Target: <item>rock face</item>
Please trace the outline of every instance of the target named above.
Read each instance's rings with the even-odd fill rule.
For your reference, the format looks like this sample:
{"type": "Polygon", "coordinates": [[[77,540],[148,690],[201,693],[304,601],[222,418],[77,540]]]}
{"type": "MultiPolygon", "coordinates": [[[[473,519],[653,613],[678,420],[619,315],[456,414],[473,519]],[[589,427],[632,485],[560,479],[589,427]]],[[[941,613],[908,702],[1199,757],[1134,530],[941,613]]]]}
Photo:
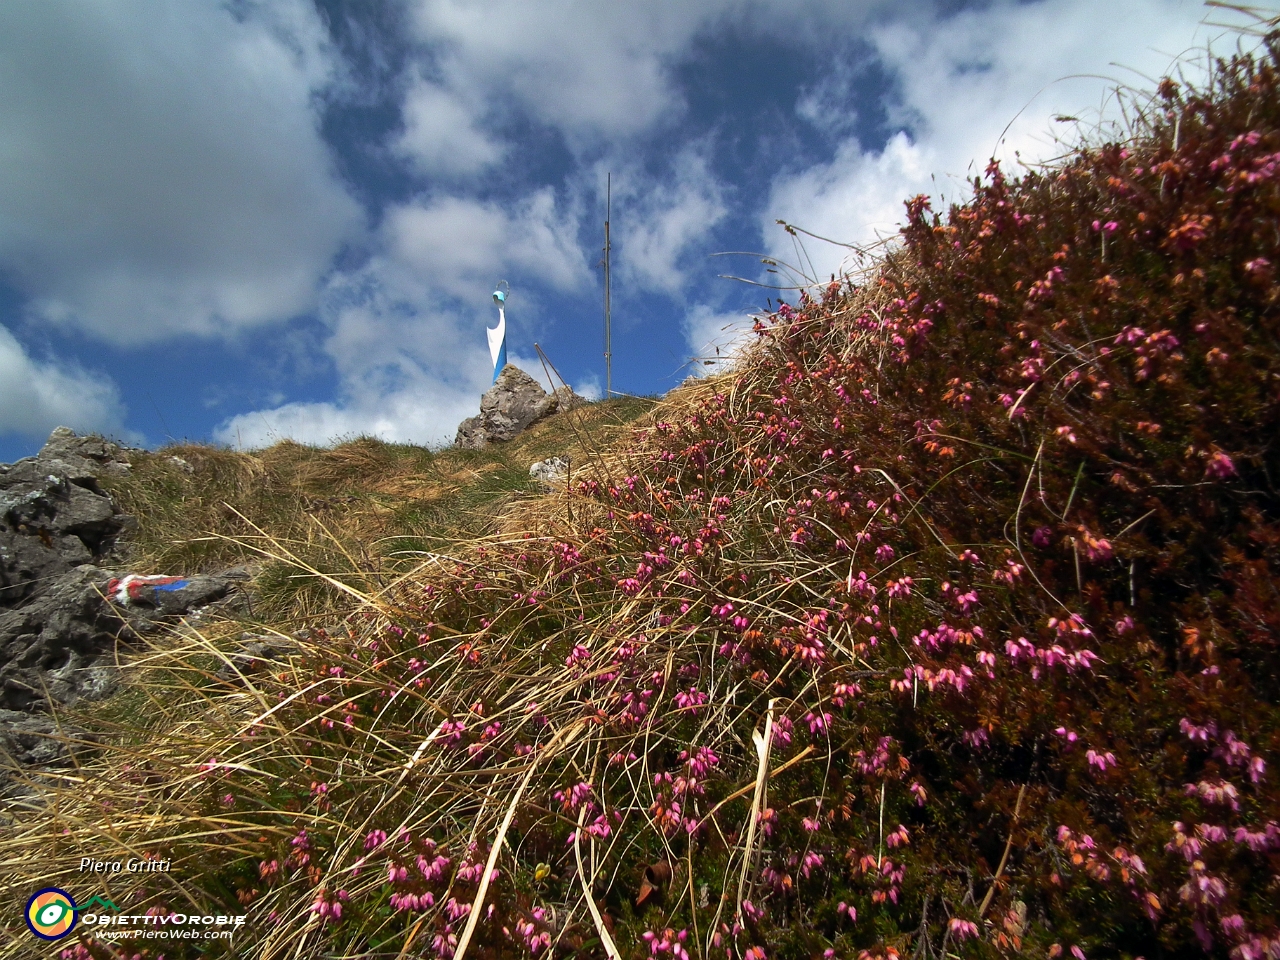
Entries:
{"type": "Polygon", "coordinates": [[[128,578],[106,566],[123,562],[117,551],[117,537],[134,524],[132,518],[123,514],[97,481],[101,475],[126,473],[134,451],[95,437],[79,437],[67,428],[57,428],[37,456],[0,467],[0,785],[5,761],[46,766],[65,756],[65,737],[78,734],[46,713],[50,705],[102,699],[116,691],[119,681],[117,658],[120,648],[194,610],[233,603],[243,595],[237,588],[249,575],[244,570],[156,583],[153,578],[128,578]]]}
{"type": "Polygon", "coordinates": [[[490,443],[509,441],[533,424],[553,413],[565,411],[586,402],[567,387],[562,387],[549,394],[532,377],[513,365],[506,365],[492,387],[482,397],[480,415],[463,421],[458,428],[455,445],[465,449],[481,449],[490,443]]]}
{"type": "Polygon", "coordinates": [[[65,427],[56,428],[38,455],[9,465],[0,465],[0,605],[13,605],[29,597],[79,565],[99,562],[109,555],[119,534],[132,520],[122,515],[98,484],[98,476],[107,472],[128,472],[127,450],[100,438],[78,437],[65,427]]]}

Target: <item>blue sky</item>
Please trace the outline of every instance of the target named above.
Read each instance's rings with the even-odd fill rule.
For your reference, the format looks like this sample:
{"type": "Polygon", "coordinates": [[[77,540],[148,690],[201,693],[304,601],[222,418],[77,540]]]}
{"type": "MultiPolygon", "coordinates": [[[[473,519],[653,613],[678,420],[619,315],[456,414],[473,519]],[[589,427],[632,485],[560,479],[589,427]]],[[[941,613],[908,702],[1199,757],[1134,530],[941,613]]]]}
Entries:
{"type": "MultiPolygon", "coordinates": [[[[711,256],[728,250],[797,257],[779,217],[824,236],[862,244],[893,233],[905,198],[920,191],[956,200],[990,155],[1032,162],[1059,154],[1078,127],[1116,119],[1115,84],[1146,86],[1184,55],[1230,52],[1236,36],[1202,21],[1227,17],[1189,0],[1052,0],[970,3],[935,0],[629,0],[610,4],[569,0],[297,0],[141,3],[51,1],[0,6],[0,382],[0,462],[31,454],[59,423],[152,447],[174,440],[212,441],[252,449],[285,437],[319,445],[361,434],[434,445],[451,441],[458,421],[474,413],[491,376],[484,329],[496,320],[489,293],[507,279],[510,359],[540,378],[535,340],[579,392],[598,397],[603,383],[600,259],[606,173],[613,172],[614,389],[634,394],[662,393],[705,366],[774,292],[718,277],[723,273],[768,281],[757,258],[711,256]]],[[[811,242],[805,248],[819,277],[841,270],[847,249],[811,242]]]]}

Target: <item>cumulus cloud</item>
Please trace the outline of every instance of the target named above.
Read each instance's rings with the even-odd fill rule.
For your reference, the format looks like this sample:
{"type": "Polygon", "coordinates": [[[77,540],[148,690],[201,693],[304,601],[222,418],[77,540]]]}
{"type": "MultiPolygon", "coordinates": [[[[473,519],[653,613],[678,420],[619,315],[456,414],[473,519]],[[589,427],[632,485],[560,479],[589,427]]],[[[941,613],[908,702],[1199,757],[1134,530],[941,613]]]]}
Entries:
{"type": "Polygon", "coordinates": [[[680,152],[673,164],[670,176],[644,181],[644,190],[625,202],[617,218],[617,244],[620,252],[621,278],[641,289],[651,289],[674,295],[679,294],[687,281],[687,271],[682,263],[691,248],[708,234],[727,214],[722,188],[710,171],[705,159],[695,148],[680,152]]]}
{"type": "MultiPolygon", "coordinates": [[[[494,320],[488,294],[502,274],[537,279],[531,290],[520,297],[523,323],[537,323],[537,286],[573,292],[590,279],[589,269],[575,240],[576,220],[557,203],[554,191],[546,187],[505,206],[453,194],[420,199],[389,209],[377,238],[379,249],[361,268],[333,274],[320,295],[319,319],[326,329],[323,350],[336,375],[335,398],[321,402],[290,402],[230,417],[214,431],[218,441],[257,448],[285,438],[321,445],[356,434],[435,445],[451,442],[459,421],[478,412],[479,397],[491,384],[492,367],[482,329],[494,320]]],[[[538,360],[510,353],[509,360],[534,375],[541,370],[538,360]]]]}
{"type": "Polygon", "coordinates": [[[437,445],[451,442],[458,423],[477,412],[476,400],[428,382],[420,382],[400,390],[371,398],[371,403],[359,397],[342,402],[294,402],[270,409],[236,415],[218,426],[214,439],[237,449],[260,449],[285,439],[311,445],[326,446],[355,437],[372,436],[385,441],[437,445]]]}
{"type": "Polygon", "coordinates": [[[34,359],[6,327],[0,326],[0,434],[16,434],[40,440],[56,426],[68,426],[79,432],[97,432],[138,442],[141,438],[123,428],[125,410],[115,384],[108,379],[74,365],[34,359]]]}
{"type": "MultiPolygon", "coordinates": [[[[1206,39],[1199,27],[1204,7],[1192,0],[1057,0],[1021,5],[1006,1],[949,16],[921,16],[879,25],[867,34],[881,64],[897,82],[898,98],[890,103],[890,121],[902,128],[882,147],[866,146],[850,136],[840,145],[832,162],[777,176],[761,221],[765,241],[774,253],[789,260],[792,244],[773,224],[779,218],[834,239],[863,244],[894,232],[904,216],[902,202],[918,192],[960,201],[966,194],[965,178],[980,173],[994,154],[1009,169],[1016,169],[1017,155],[1030,164],[1065,151],[1050,129],[1052,115],[1067,114],[1095,123],[1109,115],[1109,91],[1122,81],[1140,86],[1169,69],[1174,57],[1206,39]]],[[[848,265],[846,249],[807,242],[820,280],[848,265]]],[[[811,111],[826,99],[823,90],[801,100],[801,109],[811,111]]],[[[1060,126],[1059,135],[1072,138],[1075,128],[1060,126]]]]}
{"type": "Polygon", "coordinates": [[[481,108],[467,105],[459,95],[419,77],[409,88],[402,107],[404,129],[396,143],[396,150],[410,160],[418,171],[428,174],[468,174],[477,172],[499,161],[505,152],[503,147],[482,130],[477,115],[481,108]]]}
{"type": "Polygon", "coordinates": [[[397,283],[398,269],[376,258],[359,270],[334,275],[322,293],[320,314],[328,332],[322,348],[336,375],[335,398],[318,402],[289,402],[230,417],[215,429],[216,440],[246,449],[265,446],[284,438],[320,445],[356,435],[377,436],[385,440],[436,445],[451,441],[459,421],[478,412],[478,398],[490,384],[491,367],[481,331],[483,316],[442,307],[442,297],[428,287],[397,283]]]}
{"type": "Polygon", "coordinates": [[[561,131],[574,148],[637,134],[656,126],[676,124],[687,106],[671,67],[686,57],[697,40],[726,25],[772,37],[782,30],[806,43],[826,43],[834,30],[852,30],[883,9],[915,10],[919,0],[716,0],[631,0],[625,3],[599,3],[582,0],[491,0],[482,4],[462,0],[418,0],[412,8],[415,31],[437,68],[457,86],[485,90],[492,96],[510,98],[539,121],[561,131]]]}
{"type": "Polygon", "coordinates": [[[604,390],[599,376],[594,373],[583,378],[571,386],[574,392],[588,401],[596,401],[602,399],[604,390]]]}
{"type": "Polygon", "coordinates": [[[0,7],[0,224],[0,269],[29,300],[32,312],[43,320],[75,324],[110,342],[126,344],[184,333],[215,333],[288,318],[314,306],[316,285],[344,241],[359,231],[362,213],[337,179],[318,129],[318,96],[334,78],[334,62],[313,7],[298,1],[235,7],[211,4],[137,5],[52,2],[0,7]]]}
{"type": "Polygon", "coordinates": [[[514,0],[500,0],[480,5],[459,0],[422,0],[415,8],[415,23],[420,39],[431,47],[445,72],[467,86],[508,91],[538,120],[578,136],[622,135],[639,131],[682,107],[681,97],[666,73],[663,57],[683,48],[707,16],[733,5],[727,2],[686,4],[652,3],[603,4],[558,0],[535,4],[514,0]]]}
{"type": "Polygon", "coordinates": [[[389,210],[382,230],[390,257],[440,288],[460,298],[473,296],[478,286],[485,289],[514,267],[558,290],[576,289],[589,281],[590,271],[576,240],[576,218],[558,206],[554,191],[549,187],[535,191],[509,206],[450,195],[415,201],[389,210]]]}

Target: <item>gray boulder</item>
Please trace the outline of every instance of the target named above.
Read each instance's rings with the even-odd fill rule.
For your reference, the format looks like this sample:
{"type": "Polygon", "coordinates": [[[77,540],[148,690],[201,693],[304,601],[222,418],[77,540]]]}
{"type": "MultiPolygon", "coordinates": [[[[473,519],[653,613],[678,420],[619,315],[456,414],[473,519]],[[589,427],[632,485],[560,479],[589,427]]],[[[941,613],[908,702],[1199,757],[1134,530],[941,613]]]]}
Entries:
{"type": "Polygon", "coordinates": [[[37,456],[0,467],[0,766],[19,764],[45,765],[66,754],[54,728],[62,721],[45,716],[50,707],[103,699],[116,692],[120,681],[118,665],[121,648],[148,633],[213,612],[236,612],[246,604],[245,584],[251,571],[235,570],[218,575],[177,578],[127,578],[105,567],[122,562],[116,548],[119,535],[132,526],[132,518],[122,513],[97,481],[105,474],[127,472],[132,451],[96,437],[79,437],[66,428],[57,428],[37,456]]]}
{"type": "Polygon", "coordinates": [[[66,428],[58,427],[37,456],[0,467],[0,605],[10,605],[24,601],[81,564],[103,562],[111,553],[118,535],[132,519],[122,515],[98,483],[98,477],[113,468],[117,471],[128,470],[125,449],[97,437],[78,437],[66,428]]]}
{"type": "Polygon", "coordinates": [[[537,381],[518,368],[510,364],[503,368],[494,384],[482,397],[479,416],[466,419],[459,426],[454,445],[466,449],[480,449],[491,443],[509,441],[533,424],[556,412],[563,412],[586,402],[567,387],[561,387],[548,394],[537,381]]]}
{"type": "MultiPolygon", "coordinates": [[[[92,741],[92,737],[76,726],[62,722],[46,714],[34,714],[0,709],[0,764],[5,756],[23,766],[52,767],[66,762],[66,740],[92,741]]],[[[0,785],[6,779],[0,766],[0,785]]]]}
{"type": "Polygon", "coordinates": [[[6,779],[2,768],[26,765],[49,766],[65,761],[65,737],[53,736],[55,721],[47,718],[49,708],[105,699],[120,689],[120,659],[140,638],[178,623],[182,617],[189,624],[207,614],[243,612],[246,602],[247,568],[169,582],[160,590],[141,577],[130,591],[128,582],[112,571],[85,564],[55,579],[52,584],[16,607],[0,609],[0,794],[6,779]]]}
{"type": "Polygon", "coordinates": [[[46,709],[51,702],[68,705],[82,699],[95,700],[109,696],[118,686],[113,654],[126,622],[104,599],[112,573],[84,564],[21,606],[0,611],[0,709],[26,711],[46,709]]]}
{"type": "Polygon", "coordinates": [[[566,457],[554,456],[544,460],[533,463],[529,471],[531,479],[548,485],[556,481],[563,479],[568,475],[570,468],[570,460],[566,457]]]}
{"type": "Polygon", "coordinates": [[[68,427],[56,427],[35,459],[68,461],[85,460],[92,464],[91,468],[101,473],[128,473],[132,455],[145,452],[137,448],[128,448],[95,435],[80,436],[68,427]]]}

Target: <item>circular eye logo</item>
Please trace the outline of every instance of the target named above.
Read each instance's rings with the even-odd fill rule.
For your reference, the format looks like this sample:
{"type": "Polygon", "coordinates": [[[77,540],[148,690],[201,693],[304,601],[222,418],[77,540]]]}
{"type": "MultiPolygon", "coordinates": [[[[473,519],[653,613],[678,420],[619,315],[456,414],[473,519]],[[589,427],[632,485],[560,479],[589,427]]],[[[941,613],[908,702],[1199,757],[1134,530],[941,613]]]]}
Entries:
{"type": "Polygon", "coordinates": [[[43,939],[56,940],[66,935],[76,923],[76,904],[69,894],[59,888],[45,888],[34,894],[28,902],[26,913],[26,922],[32,933],[43,939]]]}

